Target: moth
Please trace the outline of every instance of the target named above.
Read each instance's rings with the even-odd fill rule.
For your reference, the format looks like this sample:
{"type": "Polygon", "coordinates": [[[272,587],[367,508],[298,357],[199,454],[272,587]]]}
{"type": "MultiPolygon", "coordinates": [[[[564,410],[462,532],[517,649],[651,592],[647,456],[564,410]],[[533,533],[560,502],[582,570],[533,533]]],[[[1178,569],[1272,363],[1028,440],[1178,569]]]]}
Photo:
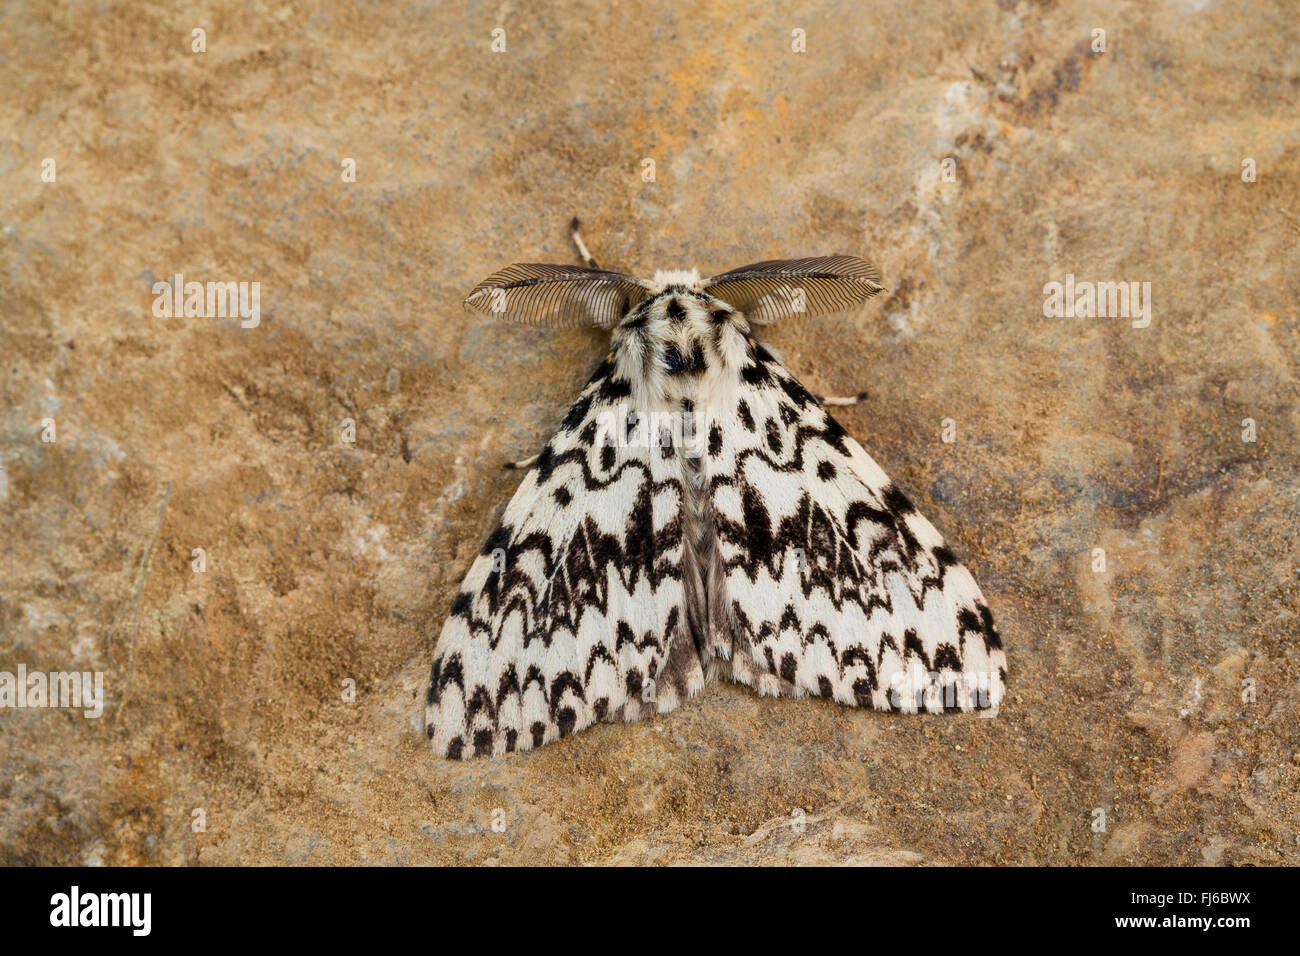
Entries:
{"type": "Polygon", "coordinates": [[[601,721],[631,721],[671,711],[715,680],[739,681],[764,695],[816,695],[848,705],[905,712],[996,710],[1003,695],[1007,661],[991,613],[973,577],[906,496],[826,409],[853,400],[817,398],[800,384],[754,330],[780,320],[806,320],[856,307],[883,290],[870,264],[850,255],[764,261],[702,279],[698,271],[659,271],[648,281],[597,267],[573,221],[574,241],[588,265],[513,264],[482,281],[464,301],[468,309],[532,325],[611,329],[611,347],[540,453],[519,465],[531,467],[458,591],[439,638],[426,692],[426,733],[436,754],[453,759],[530,750],[601,721]]]}

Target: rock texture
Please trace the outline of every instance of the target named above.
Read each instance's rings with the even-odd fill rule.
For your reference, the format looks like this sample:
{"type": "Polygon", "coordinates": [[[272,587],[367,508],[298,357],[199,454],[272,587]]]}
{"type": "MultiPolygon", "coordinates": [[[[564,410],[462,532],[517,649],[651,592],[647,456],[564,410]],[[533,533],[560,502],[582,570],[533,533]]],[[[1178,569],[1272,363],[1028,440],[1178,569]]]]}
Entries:
{"type": "Polygon", "coordinates": [[[1300,35],[1289,3],[838,2],[786,9],[729,3],[667,10],[657,2],[399,5],[214,3],[167,12],[143,1],[103,5],[16,0],[0,12],[0,510],[0,668],[103,671],[108,702],[99,720],[67,710],[0,710],[0,861],[12,863],[1300,863],[1300,619],[1299,269],[1300,35]],[[508,261],[574,261],[565,225],[577,213],[600,262],[640,274],[675,265],[718,271],[763,258],[845,252],[873,257],[890,292],[857,315],[775,327],[767,337],[813,391],[869,395],[839,416],[970,563],[998,617],[1010,656],[1010,699],[997,719],[899,717],[718,687],[655,723],[600,727],[520,758],[445,764],[424,749],[417,696],[454,589],[520,477],[499,464],[535,453],[601,354],[603,335],[501,326],[459,308],[466,290],[508,261]],[[154,316],[152,284],[178,273],[200,281],[260,282],[260,320],[154,316]],[[1044,317],[1044,284],[1081,280],[1151,282],[1152,319],[1044,317]]]}

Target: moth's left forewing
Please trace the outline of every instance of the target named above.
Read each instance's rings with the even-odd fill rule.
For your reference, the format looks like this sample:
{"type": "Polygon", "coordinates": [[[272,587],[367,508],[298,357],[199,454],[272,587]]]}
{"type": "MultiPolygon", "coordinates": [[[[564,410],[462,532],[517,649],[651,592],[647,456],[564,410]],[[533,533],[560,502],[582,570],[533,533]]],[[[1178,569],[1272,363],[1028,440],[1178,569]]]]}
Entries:
{"type": "Polygon", "coordinates": [[[732,676],[766,693],[818,694],[844,703],[905,711],[995,708],[1003,695],[1005,657],[984,598],[970,573],[957,561],[941,537],[866,453],[772,355],[759,345],[752,349],[735,402],[705,460],[718,535],[720,602],[729,618],[732,676]]]}
{"type": "Polygon", "coordinates": [[[680,569],[683,546],[679,518],[683,490],[675,464],[659,447],[624,440],[628,401],[635,407],[632,384],[608,361],[597,370],[527,475],[465,578],[439,639],[426,693],[426,732],[436,754],[452,758],[496,755],[535,748],[600,721],[635,720],[671,710],[703,687],[705,672],[686,627],[686,608],[680,569]]]}

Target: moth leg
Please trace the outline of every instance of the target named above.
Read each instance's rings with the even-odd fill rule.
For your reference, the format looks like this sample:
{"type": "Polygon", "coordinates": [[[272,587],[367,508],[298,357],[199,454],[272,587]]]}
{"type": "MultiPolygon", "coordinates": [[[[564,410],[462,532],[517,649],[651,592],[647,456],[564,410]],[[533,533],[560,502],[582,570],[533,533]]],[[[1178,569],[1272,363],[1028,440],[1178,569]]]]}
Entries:
{"type": "Polygon", "coordinates": [[[508,470],[520,470],[530,468],[538,459],[540,454],[536,454],[525,459],[513,462],[505,462],[502,467],[508,470]]]}
{"type": "Polygon", "coordinates": [[[572,239],[581,257],[589,268],[598,268],[596,261],[591,255],[580,235],[580,224],[579,219],[575,216],[571,221],[572,239]]]}
{"type": "Polygon", "coordinates": [[[862,391],[853,396],[845,397],[823,396],[815,396],[823,405],[832,406],[854,406],[867,397],[867,391],[862,391]]]}

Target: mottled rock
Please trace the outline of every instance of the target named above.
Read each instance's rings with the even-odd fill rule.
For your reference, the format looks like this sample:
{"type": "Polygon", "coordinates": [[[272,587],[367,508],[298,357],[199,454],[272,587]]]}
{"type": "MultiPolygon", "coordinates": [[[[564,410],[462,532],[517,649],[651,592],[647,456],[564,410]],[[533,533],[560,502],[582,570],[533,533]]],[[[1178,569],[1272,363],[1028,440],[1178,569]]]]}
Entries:
{"type": "Polygon", "coordinates": [[[1141,3],[1114,15],[1054,3],[825,5],[813,11],[719,4],[672,12],[655,3],[399,6],[210,4],[194,23],[141,2],[71,7],[18,0],[1,20],[0,217],[0,669],[102,670],[108,701],[98,720],[70,710],[0,710],[0,861],[36,863],[1300,863],[1298,794],[1300,413],[1296,187],[1300,166],[1296,20],[1287,4],[1141,3]],[[1000,621],[1010,657],[1010,697],[997,719],[910,717],[847,710],[819,701],[773,701],[722,685],[655,722],[596,728],[523,757],[447,764],[422,746],[418,694],[456,585],[520,477],[499,464],[535,453],[604,350],[602,334],[504,327],[460,309],[473,283],[510,261],[575,261],[565,227],[576,213],[600,262],[638,273],[680,265],[714,272],[764,258],[846,252],[874,258],[889,292],[858,314],[772,328],[768,338],[814,392],[869,394],[840,417],[968,561],[1000,621]],[[155,316],[153,286],[180,272],[192,280],[260,283],[259,319],[155,316]],[[1079,280],[1150,283],[1151,319],[1045,317],[1045,285],[1079,280]],[[206,29],[206,53],[191,52],[192,28],[206,29]],[[494,27],[506,29],[506,52],[490,51],[494,27]]]}

